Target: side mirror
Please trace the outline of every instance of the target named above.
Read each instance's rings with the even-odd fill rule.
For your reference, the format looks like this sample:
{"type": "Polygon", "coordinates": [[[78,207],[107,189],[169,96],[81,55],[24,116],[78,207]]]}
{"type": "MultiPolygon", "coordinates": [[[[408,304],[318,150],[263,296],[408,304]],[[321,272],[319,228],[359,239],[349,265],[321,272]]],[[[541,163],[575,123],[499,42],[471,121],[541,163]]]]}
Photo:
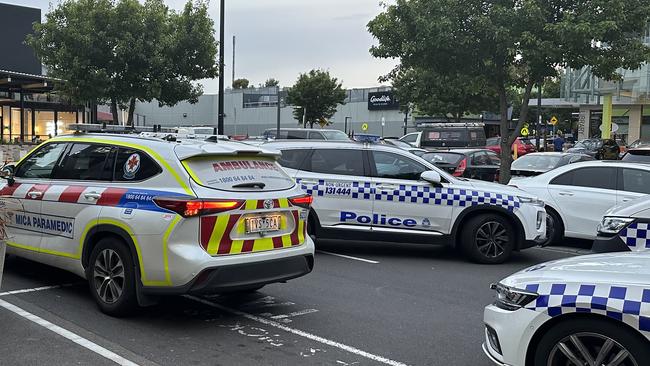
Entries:
{"type": "Polygon", "coordinates": [[[0,169],[0,178],[2,179],[6,179],[8,182],[9,186],[13,185],[15,181],[14,177],[15,169],[15,165],[11,164],[12,165],[6,165],[0,169]]]}
{"type": "Polygon", "coordinates": [[[442,180],[441,176],[438,172],[434,171],[426,171],[421,174],[421,179],[431,183],[434,185],[440,185],[442,180]]]}

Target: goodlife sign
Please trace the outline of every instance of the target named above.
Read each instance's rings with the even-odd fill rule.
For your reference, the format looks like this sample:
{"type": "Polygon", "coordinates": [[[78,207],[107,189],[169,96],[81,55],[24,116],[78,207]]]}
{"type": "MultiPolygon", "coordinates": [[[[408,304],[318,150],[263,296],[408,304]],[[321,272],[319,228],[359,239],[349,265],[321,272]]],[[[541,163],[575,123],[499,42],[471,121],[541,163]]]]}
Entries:
{"type": "Polygon", "coordinates": [[[385,91],[383,92],[374,92],[368,94],[368,110],[394,110],[399,109],[399,104],[394,95],[393,91],[385,91]]]}

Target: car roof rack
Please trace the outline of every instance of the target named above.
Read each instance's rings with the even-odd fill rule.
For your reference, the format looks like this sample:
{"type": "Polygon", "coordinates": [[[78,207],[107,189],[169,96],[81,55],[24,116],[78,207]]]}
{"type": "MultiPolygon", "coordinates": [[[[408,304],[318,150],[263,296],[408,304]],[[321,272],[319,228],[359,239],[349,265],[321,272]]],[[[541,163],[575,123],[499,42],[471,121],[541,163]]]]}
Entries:
{"type": "Polygon", "coordinates": [[[131,126],[116,125],[112,125],[104,123],[98,124],[89,124],[84,123],[80,124],[72,124],[68,125],[68,130],[74,131],[76,133],[94,133],[135,134],[145,132],[177,133],[176,128],[163,127],[159,125],[145,126],[139,126],[135,127],[131,126]]]}
{"type": "Polygon", "coordinates": [[[462,127],[460,128],[477,127],[485,127],[485,123],[474,122],[458,123],[452,122],[448,123],[434,122],[423,122],[415,124],[418,127],[427,127],[450,128],[457,128],[462,127]]]}

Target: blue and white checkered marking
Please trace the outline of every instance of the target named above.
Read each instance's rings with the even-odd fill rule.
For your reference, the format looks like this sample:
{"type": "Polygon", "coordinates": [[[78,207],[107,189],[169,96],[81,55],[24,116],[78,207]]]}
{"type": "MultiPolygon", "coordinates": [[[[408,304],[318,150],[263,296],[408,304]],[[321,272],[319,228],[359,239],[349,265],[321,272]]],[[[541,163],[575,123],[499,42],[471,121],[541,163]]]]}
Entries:
{"type": "MultiPolygon", "coordinates": [[[[395,189],[391,191],[380,191],[375,187],[381,184],[366,182],[352,182],[350,197],[354,199],[400,202],[465,207],[473,206],[484,204],[500,206],[510,211],[514,211],[520,207],[520,201],[514,196],[489,192],[485,192],[466,189],[448,188],[435,188],[427,186],[417,185],[400,185],[395,189]]],[[[317,184],[313,185],[300,184],[302,189],[307,193],[315,197],[321,197],[326,195],[326,189],[327,185],[325,180],[319,180],[317,184]]]]}
{"type": "Polygon", "coordinates": [[[626,228],[621,231],[620,236],[624,243],[628,246],[633,250],[635,249],[639,250],[646,249],[650,249],[650,236],[649,232],[650,228],[650,224],[646,223],[632,223],[626,228]]]}
{"type": "Polygon", "coordinates": [[[604,315],[623,322],[639,330],[650,333],[650,288],[587,284],[567,284],[558,283],[554,284],[530,284],[525,287],[527,291],[538,293],[539,297],[524,308],[540,312],[544,312],[553,317],[569,313],[590,313],[604,315]]]}

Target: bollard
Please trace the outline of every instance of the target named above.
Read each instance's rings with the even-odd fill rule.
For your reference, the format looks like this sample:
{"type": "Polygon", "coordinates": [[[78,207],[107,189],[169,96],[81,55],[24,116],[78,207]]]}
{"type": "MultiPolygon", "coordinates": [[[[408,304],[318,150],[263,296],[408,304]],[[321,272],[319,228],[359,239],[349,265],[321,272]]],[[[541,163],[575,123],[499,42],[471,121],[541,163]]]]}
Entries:
{"type": "Polygon", "coordinates": [[[5,240],[0,240],[0,290],[2,287],[2,278],[4,266],[6,249],[6,244],[5,240]]]}

